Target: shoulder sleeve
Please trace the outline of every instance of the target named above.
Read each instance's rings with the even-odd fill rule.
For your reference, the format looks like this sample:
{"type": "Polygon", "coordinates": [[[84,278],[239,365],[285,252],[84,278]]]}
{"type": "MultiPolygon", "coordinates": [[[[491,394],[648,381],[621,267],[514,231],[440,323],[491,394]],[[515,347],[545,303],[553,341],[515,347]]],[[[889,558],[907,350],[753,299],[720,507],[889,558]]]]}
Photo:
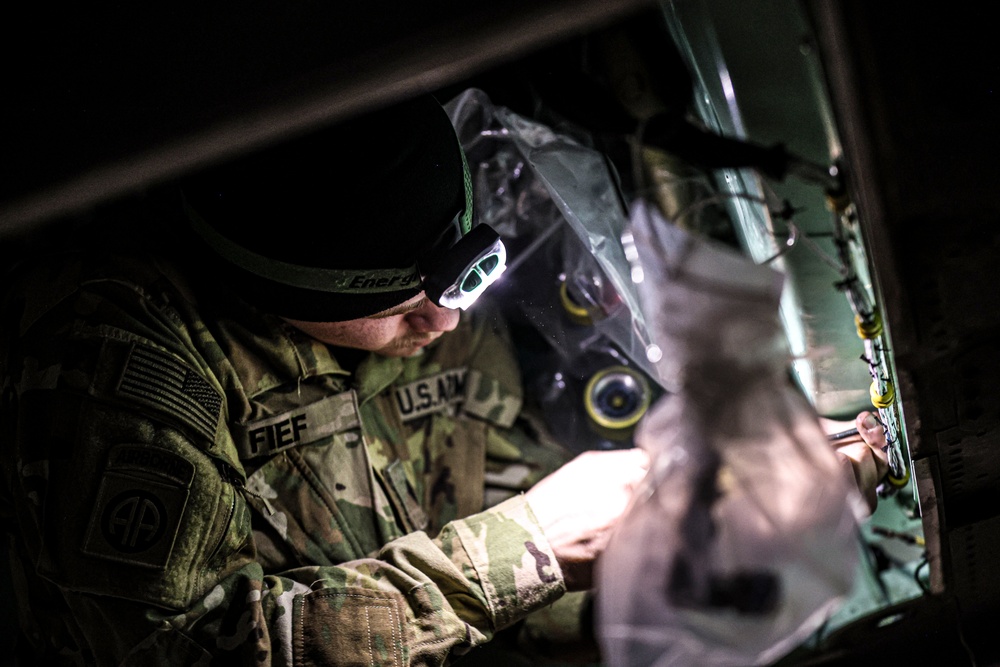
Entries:
{"type": "Polygon", "coordinates": [[[325,572],[337,575],[303,596],[299,602],[299,617],[293,619],[293,632],[315,640],[294,648],[297,659],[307,659],[303,664],[440,664],[490,639],[495,632],[559,598],[566,590],[554,556],[524,498],[516,498],[490,510],[447,525],[434,540],[418,531],[388,543],[374,559],[351,562],[325,572]],[[335,585],[339,576],[348,576],[348,586],[335,585]],[[358,623],[360,618],[379,619],[377,623],[358,623]],[[383,655],[373,653],[372,647],[385,647],[383,655]]]}
{"type": "Polygon", "coordinates": [[[266,574],[254,556],[247,497],[179,433],[112,411],[103,415],[118,425],[111,436],[152,428],[148,442],[135,439],[105,448],[103,460],[82,455],[22,462],[13,488],[24,537],[17,549],[31,590],[29,614],[41,635],[60,641],[77,640],[49,648],[104,656],[109,664],[170,664],[180,656],[223,658],[251,665],[264,654],[276,665],[377,664],[439,664],[492,638],[495,632],[561,596],[565,587],[555,557],[523,497],[516,497],[485,512],[446,525],[435,540],[418,531],[389,542],[373,556],[331,566],[310,566],[266,574]]]}
{"type": "Polygon", "coordinates": [[[36,342],[22,350],[9,381],[16,394],[14,437],[4,439],[4,481],[12,498],[18,533],[15,544],[24,633],[41,653],[73,655],[97,664],[192,664],[217,658],[240,664],[308,665],[343,664],[439,664],[491,638],[495,632],[563,595],[564,584],[552,551],[528,505],[519,497],[445,527],[434,540],[419,531],[390,542],[370,557],[331,566],[308,566],[267,574],[255,558],[249,507],[254,500],[242,486],[239,472],[215,451],[226,439],[224,421],[215,422],[226,398],[199,358],[185,354],[183,341],[168,340],[169,324],[124,288],[114,308],[107,295],[66,302],[65,318],[48,314],[29,332],[36,342]],[[96,312],[111,315],[112,325],[95,322],[96,312]]]}

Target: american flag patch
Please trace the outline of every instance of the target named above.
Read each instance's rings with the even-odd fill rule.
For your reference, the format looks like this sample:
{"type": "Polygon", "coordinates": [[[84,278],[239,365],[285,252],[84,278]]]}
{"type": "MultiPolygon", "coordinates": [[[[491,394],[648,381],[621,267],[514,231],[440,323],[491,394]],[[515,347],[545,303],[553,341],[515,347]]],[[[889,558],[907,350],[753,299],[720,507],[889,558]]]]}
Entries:
{"type": "Polygon", "coordinates": [[[223,401],[222,395],[192,368],[169,353],[149,346],[134,344],[131,349],[117,391],[118,396],[148,404],[180,419],[210,440],[214,440],[223,401]]]}

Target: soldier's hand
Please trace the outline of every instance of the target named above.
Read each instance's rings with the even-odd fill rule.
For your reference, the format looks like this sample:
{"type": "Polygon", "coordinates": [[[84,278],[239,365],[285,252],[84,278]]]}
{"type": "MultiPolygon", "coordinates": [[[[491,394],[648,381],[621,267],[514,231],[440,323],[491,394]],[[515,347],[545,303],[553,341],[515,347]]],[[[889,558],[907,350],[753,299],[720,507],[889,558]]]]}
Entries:
{"type": "Polygon", "coordinates": [[[878,501],[876,489],[888,471],[888,458],[883,449],[886,445],[885,433],[882,426],[871,412],[865,411],[856,416],[854,423],[858,430],[858,436],[840,441],[835,447],[844,465],[849,468],[859,490],[866,501],[870,511],[874,511],[878,501]]]}
{"type": "Polygon", "coordinates": [[[613,528],[630,502],[634,488],[645,475],[649,462],[645,452],[638,449],[585,452],[542,480],[526,493],[526,497],[554,551],[569,590],[582,590],[592,587],[594,561],[604,551],[613,528]]]}

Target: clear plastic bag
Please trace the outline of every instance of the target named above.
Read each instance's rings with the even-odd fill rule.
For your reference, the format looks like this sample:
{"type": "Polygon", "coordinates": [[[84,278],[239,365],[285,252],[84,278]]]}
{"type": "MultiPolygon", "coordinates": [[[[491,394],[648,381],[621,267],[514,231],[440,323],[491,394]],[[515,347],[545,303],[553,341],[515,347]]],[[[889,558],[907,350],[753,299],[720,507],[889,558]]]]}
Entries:
{"type": "Polygon", "coordinates": [[[635,423],[661,389],[646,354],[649,339],[620,239],[628,221],[612,174],[602,154],[571,136],[493,104],[483,91],[471,88],[445,104],[467,156],[473,180],[478,219],[498,230],[508,249],[507,272],[484,296],[482,301],[504,314],[515,336],[529,396],[538,402],[552,436],[574,451],[629,447],[635,423]]]}
{"type": "MultiPolygon", "coordinates": [[[[508,247],[508,268],[502,282],[518,291],[512,298],[506,293],[501,298],[504,303],[519,302],[533,326],[543,332],[555,349],[569,358],[585,350],[599,336],[611,341],[634,363],[655,375],[644,354],[649,338],[620,238],[629,221],[604,155],[569,136],[493,103],[483,91],[471,88],[445,104],[467,156],[473,177],[477,217],[497,230],[508,247]],[[588,316],[587,328],[565,327],[566,313],[559,300],[563,283],[571,298],[588,316]]],[[[491,291],[501,293],[505,286],[498,283],[491,291]]]]}
{"type": "Polygon", "coordinates": [[[858,523],[865,514],[859,496],[826,440],[814,412],[787,377],[788,355],[777,316],[782,276],[768,267],[758,266],[732,250],[692,236],[669,224],[640,201],[632,210],[631,232],[642,278],[638,291],[661,356],[656,364],[669,392],[649,411],[635,435],[636,443],[651,454],[651,470],[598,565],[598,631],[607,664],[614,666],[745,666],[771,663],[811,634],[850,591],[857,564],[858,523]]]}

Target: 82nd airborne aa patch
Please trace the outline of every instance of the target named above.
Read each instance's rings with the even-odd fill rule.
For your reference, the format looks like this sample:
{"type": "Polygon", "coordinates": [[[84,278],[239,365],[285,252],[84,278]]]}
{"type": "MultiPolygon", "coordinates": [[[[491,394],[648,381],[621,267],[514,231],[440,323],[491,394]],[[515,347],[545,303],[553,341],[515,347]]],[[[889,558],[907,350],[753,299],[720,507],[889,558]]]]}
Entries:
{"type": "Polygon", "coordinates": [[[147,568],[162,569],[166,567],[180,523],[194,473],[194,465],[171,451],[148,445],[119,445],[110,452],[83,546],[83,552],[89,555],[147,568]]]}

